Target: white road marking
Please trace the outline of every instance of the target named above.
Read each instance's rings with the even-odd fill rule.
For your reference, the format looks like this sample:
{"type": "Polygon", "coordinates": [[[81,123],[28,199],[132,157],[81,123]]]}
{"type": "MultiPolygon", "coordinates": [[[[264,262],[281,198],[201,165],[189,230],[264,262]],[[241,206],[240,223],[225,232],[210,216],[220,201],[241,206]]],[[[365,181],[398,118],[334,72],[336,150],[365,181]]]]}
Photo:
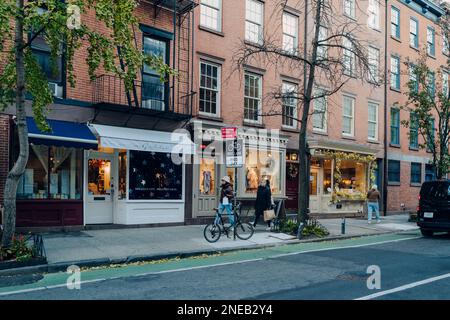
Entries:
{"type": "Polygon", "coordinates": [[[450,273],[448,273],[443,275],[430,278],[415,282],[408,284],[395,288],[383,291],[382,291],[369,295],[355,299],[353,300],[369,300],[394,293],[403,291],[419,286],[427,284],[448,278],[450,278],[450,273]]]}
{"type": "MultiPolygon", "coordinates": [[[[227,262],[209,265],[182,268],[170,270],[166,270],[155,272],[144,273],[136,275],[128,276],[131,277],[135,277],[170,273],[186,271],[197,269],[202,269],[223,266],[237,264],[247,263],[252,262],[261,261],[265,259],[273,259],[279,257],[297,255],[305,253],[336,250],[369,246],[382,244],[402,241],[423,238],[420,236],[412,237],[400,239],[390,240],[365,244],[330,248],[318,249],[289,253],[276,255],[265,258],[259,258],[237,261],[227,262]]],[[[6,292],[0,292],[0,296],[4,296],[23,293],[26,293],[43,290],[64,287],[66,287],[66,283],[57,285],[47,286],[21,290],[6,292]]],[[[100,282],[113,279],[113,278],[103,279],[96,279],[92,280],[80,281],[80,285],[88,283],[100,282]]],[[[113,277],[115,279],[122,277],[113,277]]]]}

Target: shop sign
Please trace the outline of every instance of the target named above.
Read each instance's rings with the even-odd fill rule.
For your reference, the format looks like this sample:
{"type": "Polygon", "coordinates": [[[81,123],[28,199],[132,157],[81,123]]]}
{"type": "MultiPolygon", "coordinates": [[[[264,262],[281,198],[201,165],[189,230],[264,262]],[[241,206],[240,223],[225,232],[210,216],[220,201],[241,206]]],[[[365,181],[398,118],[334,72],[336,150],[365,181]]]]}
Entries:
{"type": "Polygon", "coordinates": [[[226,166],[232,168],[238,168],[243,166],[243,152],[244,144],[242,139],[236,139],[232,140],[227,140],[226,143],[226,166]]]}
{"type": "Polygon", "coordinates": [[[221,128],[222,139],[233,139],[237,138],[237,127],[225,127],[221,128]]]}

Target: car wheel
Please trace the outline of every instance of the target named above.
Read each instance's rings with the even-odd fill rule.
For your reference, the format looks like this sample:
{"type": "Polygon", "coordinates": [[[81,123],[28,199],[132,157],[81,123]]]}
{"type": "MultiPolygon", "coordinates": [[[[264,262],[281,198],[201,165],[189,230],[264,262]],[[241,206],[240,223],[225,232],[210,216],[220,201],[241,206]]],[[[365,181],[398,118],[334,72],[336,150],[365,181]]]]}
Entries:
{"type": "Polygon", "coordinates": [[[430,230],[421,229],[421,232],[424,237],[432,237],[434,232],[430,230]]]}

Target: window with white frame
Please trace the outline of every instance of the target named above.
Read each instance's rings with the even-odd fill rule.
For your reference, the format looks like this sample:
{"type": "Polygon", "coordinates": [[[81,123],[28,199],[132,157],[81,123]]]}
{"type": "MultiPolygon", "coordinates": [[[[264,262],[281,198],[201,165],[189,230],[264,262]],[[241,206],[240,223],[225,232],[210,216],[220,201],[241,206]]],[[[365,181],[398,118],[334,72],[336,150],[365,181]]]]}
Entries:
{"type": "Polygon", "coordinates": [[[244,120],[248,122],[253,122],[260,123],[260,117],[262,94],[262,77],[259,75],[247,72],[245,74],[244,103],[244,120]]]}
{"type": "Polygon", "coordinates": [[[368,52],[368,58],[369,70],[370,74],[369,76],[369,80],[374,82],[378,82],[379,78],[379,68],[380,54],[380,50],[377,48],[370,46],[369,45],[368,52]]]}
{"type": "Polygon", "coordinates": [[[380,27],[380,5],[379,0],[369,0],[368,13],[368,23],[369,27],[375,29],[379,29],[380,27]]]}
{"type": "Polygon", "coordinates": [[[342,131],[343,135],[350,136],[354,136],[354,109],[355,101],[354,97],[344,96],[343,101],[343,118],[342,131]]]}
{"type": "Polygon", "coordinates": [[[201,0],[200,7],[200,25],[213,30],[221,31],[221,0],[201,0]]]}
{"type": "Polygon", "coordinates": [[[392,88],[396,90],[400,90],[400,58],[397,56],[391,56],[391,88],[392,88]]]}
{"type": "Polygon", "coordinates": [[[343,61],[344,73],[348,75],[354,75],[355,71],[355,54],[353,50],[353,44],[348,35],[347,36],[343,38],[343,48],[344,46],[343,55],[343,61]]]}
{"type": "Polygon", "coordinates": [[[391,36],[395,38],[400,39],[400,10],[393,6],[391,8],[391,36]]]}
{"type": "Polygon", "coordinates": [[[282,118],[282,122],[283,126],[291,128],[297,128],[297,117],[298,119],[297,110],[297,90],[298,88],[296,84],[291,83],[287,82],[282,82],[282,111],[283,115],[282,118]]]}
{"type": "Polygon", "coordinates": [[[449,55],[449,49],[450,51],[449,45],[449,41],[445,32],[444,31],[442,36],[443,40],[443,45],[442,50],[443,54],[448,55],[449,55]]]}
{"type": "Polygon", "coordinates": [[[316,90],[314,96],[316,97],[313,102],[313,116],[312,114],[313,120],[313,130],[315,131],[327,133],[327,98],[324,94],[324,90],[316,90]]]}
{"type": "Polygon", "coordinates": [[[368,138],[371,140],[378,140],[378,104],[369,101],[368,106],[368,138]]]}
{"type": "Polygon", "coordinates": [[[444,96],[448,98],[449,94],[449,72],[445,71],[443,71],[442,74],[442,92],[444,96]]]}
{"type": "Polygon", "coordinates": [[[410,18],[410,46],[414,48],[418,48],[419,44],[418,35],[418,20],[417,20],[414,18],[410,18]]]}
{"type": "Polygon", "coordinates": [[[283,50],[292,54],[296,54],[298,50],[298,17],[294,15],[287,12],[283,12],[283,50]]]}
{"type": "Polygon", "coordinates": [[[262,2],[255,0],[247,0],[246,5],[245,38],[247,40],[254,43],[261,44],[263,41],[263,22],[264,18],[263,16],[264,6],[262,2]]]}
{"type": "Polygon", "coordinates": [[[328,36],[328,28],[322,25],[320,25],[319,28],[319,34],[318,38],[319,44],[317,48],[317,55],[319,59],[326,59],[328,54],[327,42],[326,40],[328,36]]]}
{"type": "Polygon", "coordinates": [[[435,55],[435,31],[433,27],[427,27],[427,51],[428,55],[433,56],[435,55]]]}
{"type": "Polygon", "coordinates": [[[200,79],[199,102],[199,111],[202,113],[215,116],[220,116],[220,73],[221,69],[220,65],[208,62],[202,61],[200,64],[200,79]]]}
{"type": "Polygon", "coordinates": [[[344,11],[345,15],[346,15],[353,18],[355,17],[355,9],[356,5],[355,0],[344,0],[344,11]]]}

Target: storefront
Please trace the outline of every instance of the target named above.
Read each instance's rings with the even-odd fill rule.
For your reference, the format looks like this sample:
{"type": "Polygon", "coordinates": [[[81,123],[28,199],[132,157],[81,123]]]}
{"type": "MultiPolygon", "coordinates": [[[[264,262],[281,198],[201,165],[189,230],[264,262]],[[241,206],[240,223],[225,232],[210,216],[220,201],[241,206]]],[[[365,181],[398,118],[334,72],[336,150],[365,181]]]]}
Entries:
{"type": "Polygon", "coordinates": [[[84,156],[85,168],[85,185],[84,220],[86,224],[143,224],[180,223],[184,222],[185,188],[185,162],[194,152],[194,145],[187,135],[179,133],[172,133],[92,124],[89,127],[98,139],[99,143],[98,151],[86,151],[84,156]]]}
{"type": "MultiPolygon", "coordinates": [[[[63,121],[48,120],[53,132],[45,134],[39,130],[32,118],[26,118],[29,132],[29,159],[24,173],[19,181],[17,193],[17,209],[16,226],[21,227],[29,227],[83,225],[83,155],[85,149],[97,149],[97,140],[85,124],[81,124],[63,121]]],[[[16,159],[19,151],[17,133],[15,133],[12,142],[12,159],[16,159]]]]}
{"type": "Polygon", "coordinates": [[[262,180],[269,180],[274,199],[285,199],[285,171],[286,165],[285,161],[287,138],[278,136],[268,137],[267,133],[259,134],[257,130],[252,130],[250,134],[243,129],[239,129],[239,138],[243,139],[245,146],[244,166],[237,168],[237,175],[235,169],[226,167],[221,150],[223,143],[221,137],[220,128],[208,128],[195,133],[198,142],[197,161],[194,165],[193,175],[194,179],[193,190],[193,218],[205,217],[214,215],[214,208],[217,208],[221,177],[228,175],[236,190],[238,199],[245,202],[255,201],[258,184],[262,180]],[[237,177],[237,184],[234,178],[237,177]]]}
{"type": "Polygon", "coordinates": [[[367,192],[375,177],[376,161],[373,150],[367,149],[354,152],[357,150],[345,150],[317,148],[312,150],[312,154],[310,172],[310,207],[311,213],[318,213],[322,214],[331,213],[362,213],[367,192]]]}

